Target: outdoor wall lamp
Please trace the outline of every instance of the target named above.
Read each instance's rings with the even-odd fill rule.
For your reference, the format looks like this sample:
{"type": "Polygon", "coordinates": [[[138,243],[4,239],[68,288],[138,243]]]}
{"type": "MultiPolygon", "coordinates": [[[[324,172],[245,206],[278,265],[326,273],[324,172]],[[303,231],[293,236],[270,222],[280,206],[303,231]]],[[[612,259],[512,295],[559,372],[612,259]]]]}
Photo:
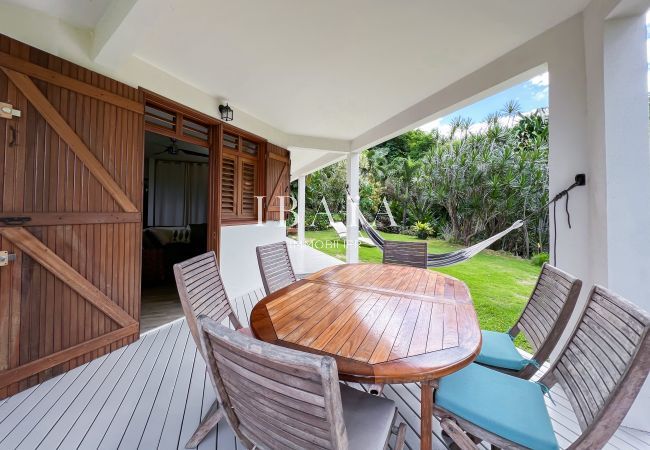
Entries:
{"type": "Polygon", "coordinates": [[[232,107],[231,109],[226,101],[226,105],[219,105],[219,110],[221,117],[222,120],[227,122],[233,120],[233,112],[232,107]]]}

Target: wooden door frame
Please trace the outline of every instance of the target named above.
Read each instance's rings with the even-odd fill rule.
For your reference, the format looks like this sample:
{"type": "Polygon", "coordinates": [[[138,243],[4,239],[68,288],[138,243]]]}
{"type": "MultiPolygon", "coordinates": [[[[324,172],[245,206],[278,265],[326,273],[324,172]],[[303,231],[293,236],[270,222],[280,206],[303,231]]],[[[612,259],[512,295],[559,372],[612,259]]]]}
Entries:
{"type": "MultiPolygon", "coordinates": [[[[220,184],[221,176],[220,172],[221,150],[222,122],[210,116],[147,89],[140,87],[143,107],[149,104],[178,113],[183,117],[188,117],[208,127],[208,140],[207,144],[198,140],[189,139],[181,133],[182,127],[177,127],[176,134],[151,124],[144,122],[144,130],[166,136],[197,145],[204,146],[208,149],[208,198],[207,221],[207,251],[213,250],[219,258],[220,242],[221,212],[220,184]]],[[[143,149],[145,144],[143,135],[143,149]]],[[[146,157],[143,151],[143,158],[146,157]]]]}

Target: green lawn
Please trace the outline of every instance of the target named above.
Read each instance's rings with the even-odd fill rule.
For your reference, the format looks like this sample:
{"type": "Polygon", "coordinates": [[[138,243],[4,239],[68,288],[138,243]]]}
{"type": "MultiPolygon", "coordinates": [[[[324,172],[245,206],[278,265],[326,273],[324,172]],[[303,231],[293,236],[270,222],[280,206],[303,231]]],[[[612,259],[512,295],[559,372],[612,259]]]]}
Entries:
{"type": "MultiPolygon", "coordinates": [[[[465,282],[469,287],[478,315],[482,330],[507,331],[519,316],[533,288],[541,268],[533,265],[529,261],[503,253],[486,250],[468,261],[454,266],[436,269],[437,271],[451,275],[465,282]]],[[[345,260],[345,244],[332,229],[326,231],[306,231],[306,238],[315,248],[339,259],[345,260]]],[[[382,257],[380,249],[360,246],[360,261],[369,262],[381,262],[382,257]]],[[[459,247],[437,239],[428,239],[428,252],[441,253],[453,250],[459,247]]],[[[381,233],[387,240],[415,241],[414,237],[397,234],[381,233]]],[[[527,342],[520,336],[516,340],[517,345],[529,351],[531,350],[527,342]]]]}

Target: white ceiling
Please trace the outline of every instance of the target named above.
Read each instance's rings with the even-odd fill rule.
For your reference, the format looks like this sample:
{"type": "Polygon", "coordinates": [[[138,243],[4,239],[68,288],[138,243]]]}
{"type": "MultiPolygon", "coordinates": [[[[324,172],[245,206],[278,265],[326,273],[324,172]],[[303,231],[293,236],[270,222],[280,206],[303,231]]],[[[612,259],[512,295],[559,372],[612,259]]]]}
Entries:
{"type": "MultiPolygon", "coordinates": [[[[214,97],[228,99],[233,106],[289,135],[323,137],[349,141],[582,10],[589,0],[271,0],[7,0],[40,11],[78,26],[94,28],[113,1],[117,6],[106,15],[118,17],[117,10],[133,16],[129,26],[136,39],[125,33],[129,53],[214,97]]],[[[122,29],[118,25],[113,32],[119,35],[122,29]]]]}
{"type": "Polygon", "coordinates": [[[97,23],[104,13],[112,0],[4,0],[7,2],[39,11],[51,16],[57,17],[69,23],[78,27],[89,28],[94,28],[97,23]]]}
{"type": "Polygon", "coordinates": [[[588,0],[494,0],[490,1],[468,0],[339,0],[317,1],[295,0],[172,0],[158,16],[156,26],[138,42],[135,54],[141,59],[214,96],[227,98],[235,106],[287,133],[343,139],[351,139],[583,9],[588,0]]]}

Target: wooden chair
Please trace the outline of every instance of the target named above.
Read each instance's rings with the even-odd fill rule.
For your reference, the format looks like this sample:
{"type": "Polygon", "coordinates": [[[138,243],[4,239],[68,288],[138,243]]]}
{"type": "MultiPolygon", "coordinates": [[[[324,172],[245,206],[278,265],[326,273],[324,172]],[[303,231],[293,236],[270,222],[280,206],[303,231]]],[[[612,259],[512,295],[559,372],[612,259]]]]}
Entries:
{"type": "Polygon", "coordinates": [[[482,331],[482,349],[475,362],[521,378],[529,379],[548,358],[553,350],[566,327],[573,311],[583,283],[571,275],[549,264],[544,265],[531,296],[522,313],[513,327],[506,334],[492,331],[482,331]],[[517,350],[513,342],[519,333],[523,333],[534,350],[532,359],[525,359],[517,350]]]}
{"type": "Polygon", "coordinates": [[[390,241],[385,241],[383,251],[383,264],[390,264],[403,265],[427,269],[427,242],[412,242],[390,241]]]}
{"type": "Polygon", "coordinates": [[[595,286],[579,317],[578,322],[560,355],[538,383],[514,377],[474,364],[440,380],[434,402],[434,414],[441,422],[441,426],[462,449],[476,448],[475,441],[484,440],[502,448],[521,448],[554,449],[558,446],[544,400],[544,393],[558,383],[569,400],[582,432],[569,449],[599,449],[605,445],[618,428],[639,392],[650,370],[650,314],[605,288],[595,286]]]}
{"type": "Polygon", "coordinates": [[[288,250],[287,243],[283,241],[256,247],[256,250],[259,268],[265,291],[268,295],[296,281],[297,279],[290,260],[288,250]]]}
{"type": "MultiPolygon", "coordinates": [[[[198,322],[199,315],[206,316],[215,321],[221,322],[228,318],[234,328],[241,332],[250,334],[250,330],[243,327],[233,310],[222,281],[215,253],[211,250],[210,252],[197,256],[173,266],[178,291],[188,326],[199,351],[201,350],[200,329],[198,322]]],[[[211,407],[194,434],[186,444],[186,448],[193,448],[197,446],[219,421],[224,414],[216,401],[211,407]]]]}
{"type": "Polygon", "coordinates": [[[248,448],[278,449],[282,448],[301,449],[305,448],[350,449],[387,449],[391,432],[397,435],[395,450],[403,449],[406,425],[393,426],[398,411],[392,400],[367,394],[339,383],[336,362],[330,357],[305,353],[255,340],[222,326],[208,318],[201,318],[203,352],[207,356],[208,372],[224,409],[227,420],[241,442],[248,448]]]}

